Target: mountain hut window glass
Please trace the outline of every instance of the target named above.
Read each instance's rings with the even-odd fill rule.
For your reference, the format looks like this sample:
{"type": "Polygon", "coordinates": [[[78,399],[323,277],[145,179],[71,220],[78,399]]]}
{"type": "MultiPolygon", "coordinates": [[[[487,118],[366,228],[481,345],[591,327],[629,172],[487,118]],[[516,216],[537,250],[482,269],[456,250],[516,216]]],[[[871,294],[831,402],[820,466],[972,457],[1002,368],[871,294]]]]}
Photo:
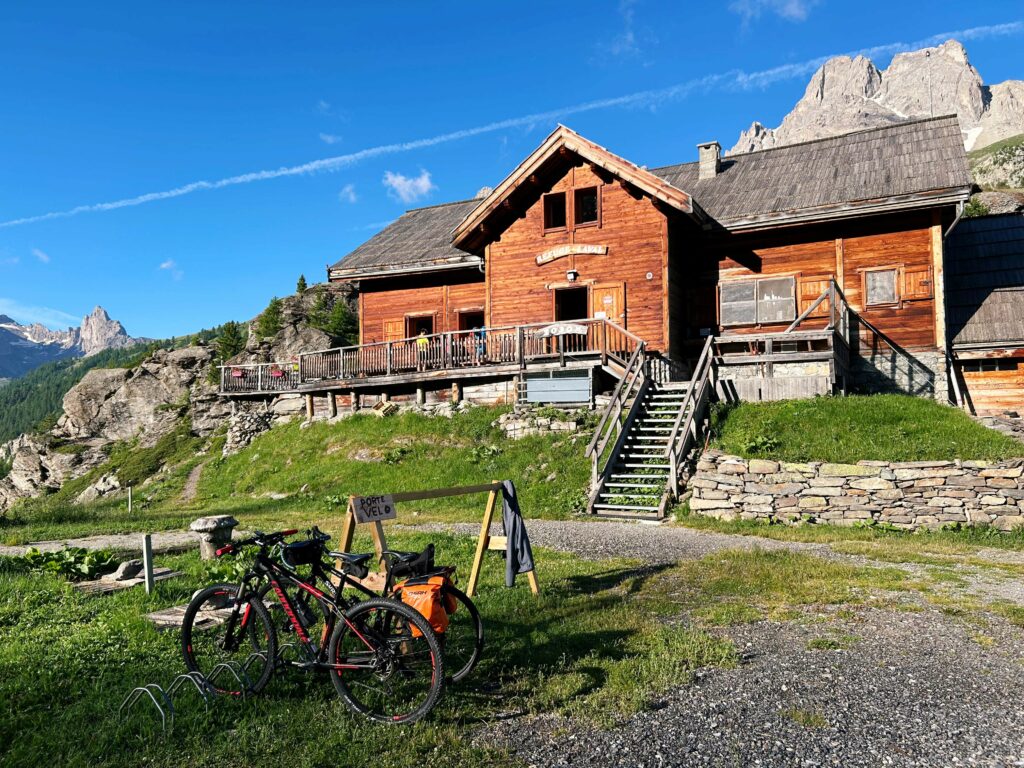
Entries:
{"type": "Polygon", "coordinates": [[[757,320],[755,292],[755,280],[722,283],[720,289],[720,304],[721,324],[725,326],[755,324],[757,320]]]}
{"type": "Polygon", "coordinates": [[[759,324],[786,322],[795,319],[795,279],[791,277],[779,278],[757,280],[757,312],[759,324]]]}
{"type": "Polygon", "coordinates": [[[564,192],[547,194],[543,197],[544,215],[544,230],[562,229],[566,227],[566,196],[564,192]]]}
{"type": "Polygon", "coordinates": [[[893,269],[869,271],[865,273],[866,306],[870,306],[894,304],[898,302],[897,285],[897,270],[893,269]]]}
{"type": "Polygon", "coordinates": [[[598,191],[596,187],[589,187],[575,190],[574,197],[574,220],[576,225],[596,224],[598,221],[598,191]]]}

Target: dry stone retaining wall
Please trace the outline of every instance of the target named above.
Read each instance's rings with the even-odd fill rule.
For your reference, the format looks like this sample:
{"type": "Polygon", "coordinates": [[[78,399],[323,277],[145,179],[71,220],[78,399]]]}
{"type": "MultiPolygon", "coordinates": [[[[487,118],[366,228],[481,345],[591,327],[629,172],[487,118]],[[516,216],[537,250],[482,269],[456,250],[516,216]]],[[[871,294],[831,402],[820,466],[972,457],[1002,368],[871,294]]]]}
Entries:
{"type": "Polygon", "coordinates": [[[990,525],[1005,531],[1024,525],[1024,458],[997,462],[975,461],[886,462],[866,461],[850,464],[812,462],[795,463],[743,458],[709,451],[699,459],[696,472],[687,484],[693,493],[688,504],[694,513],[725,519],[756,519],[768,521],[829,523],[843,525],[885,523],[905,529],[934,528],[949,524],[990,525]]]}

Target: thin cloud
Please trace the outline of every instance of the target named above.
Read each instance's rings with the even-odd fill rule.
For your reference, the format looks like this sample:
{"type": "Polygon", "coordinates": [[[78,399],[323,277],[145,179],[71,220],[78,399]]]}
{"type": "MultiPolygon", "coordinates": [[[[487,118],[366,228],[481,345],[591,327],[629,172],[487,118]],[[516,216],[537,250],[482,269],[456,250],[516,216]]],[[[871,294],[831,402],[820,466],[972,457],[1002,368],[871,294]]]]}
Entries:
{"type": "Polygon", "coordinates": [[[61,329],[78,325],[80,321],[80,317],[71,314],[54,308],[22,304],[14,299],[0,298],[0,314],[8,315],[18,322],[24,324],[39,323],[52,329],[61,329]]]}
{"type": "Polygon", "coordinates": [[[384,174],[383,183],[388,189],[391,196],[406,204],[414,202],[424,197],[438,188],[432,183],[430,173],[422,169],[420,175],[413,177],[407,177],[399,173],[388,171],[384,174]]]}
{"type": "Polygon", "coordinates": [[[213,181],[200,180],[171,189],[103,203],[86,204],[63,210],[1,221],[0,229],[82,214],[121,209],[195,193],[280,178],[338,171],[373,158],[408,152],[514,128],[546,125],[573,115],[619,107],[652,107],[664,102],[680,100],[695,92],[718,90],[740,91],[766,87],[777,82],[807,76],[835,55],[879,57],[937,45],[951,38],[967,41],[1021,34],[1024,30],[1024,21],[1006,23],[945,32],[912,42],[898,42],[852,51],[829,54],[802,62],[751,72],[736,69],[721,73],[707,75],[668,87],[595,100],[542,112],[519,116],[416,140],[381,145],[342,155],[316,160],[302,164],[246,173],[213,181]]]}
{"type": "Polygon", "coordinates": [[[634,25],[636,0],[620,0],[619,11],[623,24],[622,32],[612,41],[610,48],[612,54],[618,56],[636,56],[640,51],[636,37],[634,25]]]}
{"type": "Polygon", "coordinates": [[[325,114],[329,112],[331,108],[331,104],[327,101],[323,99],[319,99],[317,103],[316,108],[318,112],[325,114]]]}
{"type": "Polygon", "coordinates": [[[730,11],[741,16],[746,25],[757,19],[765,12],[772,13],[787,20],[799,22],[806,20],[812,7],[818,4],[819,0],[734,0],[729,6],[730,11]]]}
{"type": "Polygon", "coordinates": [[[358,198],[356,193],[354,184],[350,183],[344,186],[339,192],[338,197],[340,202],[351,204],[357,202],[358,198]]]}
{"type": "Polygon", "coordinates": [[[32,254],[41,262],[45,264],[49,264],[52,258],[46,253],[39,248],[32,249],[32,254]]]}
{"type": "Polygon", "coordinates": [[[0,257],[0,265],[8,266],[12,266],[16,265],[20,263],[20,257],[14,256],[6,256],[4,257],[0,257]]]}
{"type": "Polygon", "coordinates": [[[325,143],[329,145],[333,145],[342,141],[342,136],[338,135],[321,132],[318,137],[325,143]]]}
{"type": "Polygon", "coordinates": [[[159,269],[170,273],[172,277],[175,281],[181,280],[185,274],[178,266],[174,259],[168,259],[159,264],[159,269]]]}

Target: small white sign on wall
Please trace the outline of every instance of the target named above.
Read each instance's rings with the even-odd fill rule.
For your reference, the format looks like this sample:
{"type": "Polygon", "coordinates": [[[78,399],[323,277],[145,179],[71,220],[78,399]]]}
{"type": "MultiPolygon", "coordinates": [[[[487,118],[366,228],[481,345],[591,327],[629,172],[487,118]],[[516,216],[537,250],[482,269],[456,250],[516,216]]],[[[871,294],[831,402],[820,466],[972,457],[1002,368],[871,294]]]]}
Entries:
{"type": "Polygon", "coordinates": [[[390,495],[384,496],[353,497],[353,508],[357,522],[362,524],[396,519],[397,511],[395,503],[390,495]]]}

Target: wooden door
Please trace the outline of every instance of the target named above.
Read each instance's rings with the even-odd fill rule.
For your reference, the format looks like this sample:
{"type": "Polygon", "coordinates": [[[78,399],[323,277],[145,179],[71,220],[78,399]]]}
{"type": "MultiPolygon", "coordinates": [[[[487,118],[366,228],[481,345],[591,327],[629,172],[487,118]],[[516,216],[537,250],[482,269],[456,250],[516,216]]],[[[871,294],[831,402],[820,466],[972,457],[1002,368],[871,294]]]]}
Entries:
{"type": "Polygon", "coordinates": [[[622,282],[595,285],[591,287],[591,316],[600,319],[606,319],[624,328],[626,324],[625,286],[622,282]]]}

